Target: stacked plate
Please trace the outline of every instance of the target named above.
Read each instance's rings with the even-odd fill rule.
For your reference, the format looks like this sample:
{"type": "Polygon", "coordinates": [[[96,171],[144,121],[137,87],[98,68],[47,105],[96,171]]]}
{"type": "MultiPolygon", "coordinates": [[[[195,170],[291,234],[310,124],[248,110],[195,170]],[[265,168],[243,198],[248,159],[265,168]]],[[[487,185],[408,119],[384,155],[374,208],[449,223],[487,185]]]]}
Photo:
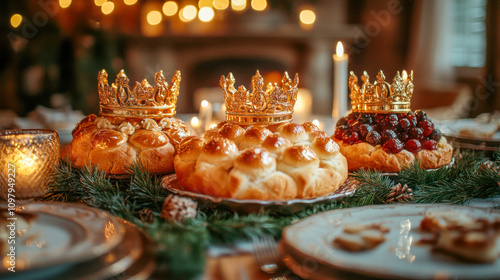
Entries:
{"type": "Polygon", "coordinates": [[[436,251],[420,242],[425,241],[425,233],[419,229],[420,223],[427,212],[451,211],[477,218],[493,219],[500,218],[500,211],[496,210],[475,208],[462,206],[414,204],[371,206],[342,210],[335,210],[312,216],[285,228],[280,248],[284,258],[284,262],[292,272],[305,279],[371,279],[375,278],[392,279],[500,279],[500,259],[492,263],[476,263],[466,262],[441,252],[436,251]],[[340,235],[344,227],[349,224],[379,224],[387,227],[389,231],[384,242],[374,249],[360,252],[352,252],[344,250],[333,245],[333,240],[340,235]]]}
{"type": "Polygon", "coordinates": [[[147,279],[152,273],[155,267],[155,256],[150,240],[136,227],[132,224],[101,210],[88,207],[78,204],[51,202],[32,202],[18,205],[14,214],[8,210],[6,204],[0,204],[1,222],[0,236],[7,237],[12,234],[8,225],[15,224],[15,243],[10,244],[4,243],[8,238],[1,238],[0,248],[2,252],[3,264],[0,268],[0,279],[106,279],[112,277],[116,279],[147,279]],[[12,254],[10,246],[14,247],[15,259],[11,258],[12,254]]]}

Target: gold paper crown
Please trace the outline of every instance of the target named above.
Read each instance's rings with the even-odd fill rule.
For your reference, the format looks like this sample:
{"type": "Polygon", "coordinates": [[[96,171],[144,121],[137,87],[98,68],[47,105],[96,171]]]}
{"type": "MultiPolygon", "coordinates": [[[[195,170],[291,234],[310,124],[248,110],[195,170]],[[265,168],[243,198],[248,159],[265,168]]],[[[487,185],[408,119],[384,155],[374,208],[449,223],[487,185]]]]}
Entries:
{"type": "MultiPolygon", "coordinates": [[[[380,113],[404,113],[410,111],[410,101],[414,91],[413,76],[413,71],[411,71],[406,82],[398,71],[391,84],[385,81],[385,77],[382,71],[379,71],[376,80],[373,84],[370,83],[368,74],[364,70],[362,78],[363,83],[360,88],[358,84],[358,79],[352,70],[349,77],[349,86],[352,108],[352,112],[380,113]]],[[[403,75],[405,75],[407,71],[403,71],[403,75]]]]}
{"type": "Polygon", "coordinates": [[[267,124],[274,123],[280,123],[292,120],[293,109],[297,98],[298,86],[299,79],[297,73],[293,81],[289,77],[288,73],[285,72],[281,81],[281,87],[276,83],[269,83],[264,92],[264,80],[258,70],[252,78],[252,92],[248,91],[244,86],[239,86],[237,90],[234,86],[235,82],[233,74],[229,73],[227,77],[222,76],[220,80],[220,84],[223,90],[226,109],[226,119],[238,122],[244,124],[252,124],[263,123],[267,124]]]}
{"type": "Polygon", "coordinates": [[[161,70],[155,74],[155,84],[153,88],[145,78],[141,83],[137,82],[133,88],[128,87],[129,80],[123,69],[119,73],[114,83],[110,86],[108,83],[108,73],[103,69],[98,74],[98,90],[100,102],[100,114],[104,116],[127,117],[145,117],[156,118],[169,117],[175,115],[175,110],[180,87],[181,76],[180,71],[176,71],[172,79],[171,85],[169,86],[161,70]]]}

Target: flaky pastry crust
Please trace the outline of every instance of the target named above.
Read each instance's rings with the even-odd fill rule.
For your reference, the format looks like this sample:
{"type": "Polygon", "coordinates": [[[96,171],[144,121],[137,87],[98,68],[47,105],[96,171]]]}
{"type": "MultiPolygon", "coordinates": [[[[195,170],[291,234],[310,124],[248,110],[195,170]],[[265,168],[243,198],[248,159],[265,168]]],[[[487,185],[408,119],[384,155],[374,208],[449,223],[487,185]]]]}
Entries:
{"type": "Polygon", "coordinates": [[[347,178],[347,163],[345,158],[339,151],[338,145],[325,133],[311,123],[301,124],[289,123],[278,125],[269,125],[241,126],[232,122],[222,122],[217,127],[206,132],[203,138],[192,136],[185,138],[181,143],[174,161],[178,180],[183,187],[194,192],[220,197],[230,197],[240,199],[279,200],[318,197],[335,191],[347,178]]]}
{"type": "Polygon", "coordinates": [[[76,166],[82,167],[88,164],[98,165],[99,168],[109,174],[127,174],[129,167],[136,161],[140,161],[153,173],[170,173],[174,172],[173,161],[175,152],[179,145],[180,141],[189,135],[189,129],[182,121],[176,118],[150,119],[132,118],[98,117],[94,115],[89,115],[78,124],[73,131],[73,140],[63,157],[69,157],[76,166]]]}
{"type": "Polygon", "coordinates": [[[393,154],[385,152],[380,145],[374,146],[366,142],[350,145],[345,143],[341,140],[331,137],[340,147],[340,151],[346,158],[348,163],[349,171],[355,171],[361,168],[393,173],[398,172],[402,169],[411,165],[417,158],[420,159],[420,166],[425,169],[435,169],[449,164],[452,161],[453,149],[443,136],[438,143],[436,150],[426,150],[422,149],[418,153],[414,154],[404,149],[400,153],[393,154]]]}

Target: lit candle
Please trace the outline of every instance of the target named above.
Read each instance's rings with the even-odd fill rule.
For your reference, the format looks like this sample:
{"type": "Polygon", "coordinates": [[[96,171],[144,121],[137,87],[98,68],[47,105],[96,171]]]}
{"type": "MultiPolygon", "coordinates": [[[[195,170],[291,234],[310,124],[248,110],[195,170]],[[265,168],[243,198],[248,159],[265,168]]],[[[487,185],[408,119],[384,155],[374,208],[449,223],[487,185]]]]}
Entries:
{"type": "Polygon", "coordinates": [[[344,53],[343,44],[339,41],[336,48],[336,54],[333,55],[334,65],[334,73],[333,90],[334,97],[333,104],[332,117],[337,119],[346,115],[347,109],[348,94],[347,90],[348,74],[348,55],[344,53]]]}
{"type": "Polygon", "coordinates": [[[45,193],[45,189],[50,175],[57,164],[60,157],[59,141],[57,132],[53,130],[31,129],[27,130],[5,130],[0,132],[0,195],[7,201],[39,196],[45,193]]]}
{"type": "Polygon", "coordinates": [[[408,81],[408,76],[406,70],[403,70],[402,75],[403,83],[406,85],[408,81]]]}
{"type": "Polygon", "coordinates": [[[310,115],[311,115],[312,105],[312,95],[310,91],[306,89],[301,88],[298,90],[297,99],[294,108],[294,118],[298,123],[304,122],[308,120],[310,115]]]}
{"type": "Polygon", "coordinates": [[[200,133],[199,129],[200,127],[200,122],[198,118],[198,117],[194,116],[191,120],[190,123],[193,130],[193,132],[195,135],[199,135],[200,133]]]}
{"type": "Polygon", "coordinates": [[[200,125],[204,132],[205,131],[209,128],[212,118],[212,104],[206,100],[202,100],[201,104],[198,117],[200,121],[200,125]]]}

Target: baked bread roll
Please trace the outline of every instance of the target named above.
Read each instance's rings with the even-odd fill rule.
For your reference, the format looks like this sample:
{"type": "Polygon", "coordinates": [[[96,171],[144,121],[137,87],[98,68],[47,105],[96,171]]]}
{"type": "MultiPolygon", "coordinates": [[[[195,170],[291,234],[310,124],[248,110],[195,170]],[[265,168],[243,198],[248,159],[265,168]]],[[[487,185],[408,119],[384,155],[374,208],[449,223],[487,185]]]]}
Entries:
{"type": "Polygon", "coordinates": [[[243,126],[236,123],[224,121],[215,128],[207,131],[203,137],[191,136],[184,139],[181,143],[174,161],[177,178],[181,185],[188,190],[199,193],[220,197],[228,197],[240,199],[275,200],[285,200],[297,198],[311,198],[328,194],[336,190],[347,179],[347,163],[345,158],[339,151],[338,145],[316,126],[310,123],[302,124],[289,123],[278,125],[265,125],[243,126]]]}
{"type": "Polygon", "coordinates": [[[425,169],[435,169],[449,164],[452,160],[453,148],[435,127],[432,122],[422,110],[399,114],[377,114],[353,113],[337,122],[335,133],[332,137],[340,147],[340,151],[347,159],[349,171],[355,171],[361,168],[395,173],[406,167],[410,166],[415,160],[419,158],[420,166],[425,169]]]}
{"type": "Polygon", "coordinates": [[[153,173],[170,173],[174,171],[173,163],[174,155],[181,141],[189,135],[189,129],[183,122],[176,118],[150,119],[134,118],[100,117],[89,115],[78,124],[73,131],[73,140],[68,151],[69,157],[76,166],[81,167],[87,164],[97,165],[102,170],[109,174],[127,174],[129,167],[136,161],[140,161],[153,173]]]}

